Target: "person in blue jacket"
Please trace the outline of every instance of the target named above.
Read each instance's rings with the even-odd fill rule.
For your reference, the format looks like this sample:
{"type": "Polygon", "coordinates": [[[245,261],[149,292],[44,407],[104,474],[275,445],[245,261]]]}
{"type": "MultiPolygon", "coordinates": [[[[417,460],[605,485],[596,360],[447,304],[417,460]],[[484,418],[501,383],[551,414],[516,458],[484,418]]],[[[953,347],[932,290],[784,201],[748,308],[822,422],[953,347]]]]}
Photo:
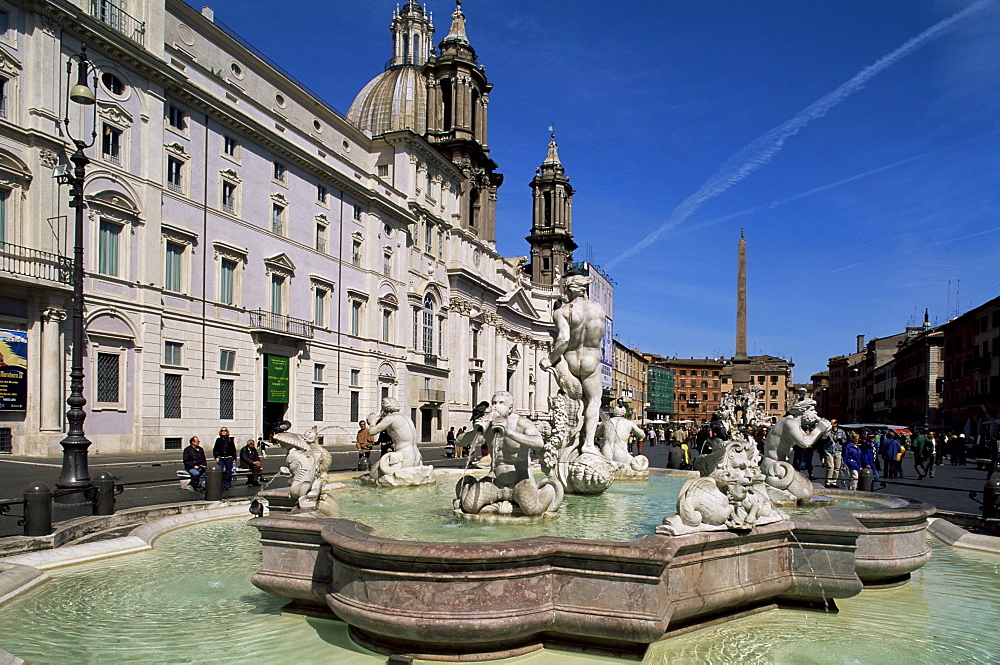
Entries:
{"type": "Polygon", "coordinates": [[[869,434],[861,445],[861,462],[860,469],[869,468],[872,470],[874,480],[879,480],[880,476],[876,463],[876,452],[878,443],[874,434],[869,434]]]}
{"type": "Polygon", "coordinates": [[[859,437],[857,433],[852,432],[849,436],[847,443],[844,447],[843,452],[843,467],[848,471],[849,475],[848,485],[847,489],[856,490],[861,466],[862,456],[861,450],[858,444],[859,437]]]}

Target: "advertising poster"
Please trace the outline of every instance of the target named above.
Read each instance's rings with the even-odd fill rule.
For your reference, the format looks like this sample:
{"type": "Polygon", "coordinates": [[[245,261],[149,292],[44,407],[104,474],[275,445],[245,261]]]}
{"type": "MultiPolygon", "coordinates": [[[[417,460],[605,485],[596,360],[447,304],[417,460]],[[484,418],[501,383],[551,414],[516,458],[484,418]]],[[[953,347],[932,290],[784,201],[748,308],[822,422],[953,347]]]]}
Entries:
{"type": "Polygon", "coordinates": [[[289,358],[281,356],[269,355],[266,357],[267,363],[267,402],[274,403],[283,403],[287,404],[289,400],[289,358]]]}
{"type": "Polygon", "coordinates": [[[8,330],[0,330],[0,411],[26,411],[27,377],[27,332],[8,330]]]}

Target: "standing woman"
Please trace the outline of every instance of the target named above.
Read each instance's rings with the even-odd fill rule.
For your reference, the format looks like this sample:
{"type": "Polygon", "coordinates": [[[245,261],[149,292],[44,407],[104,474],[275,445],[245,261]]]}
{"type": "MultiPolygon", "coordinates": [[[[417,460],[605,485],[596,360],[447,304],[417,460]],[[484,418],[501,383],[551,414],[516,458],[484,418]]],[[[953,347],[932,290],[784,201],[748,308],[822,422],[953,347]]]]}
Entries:
{"type": "Polygon", "coordinates": [[[858,444],[859,438],[857,432],[851,432],[842,453],[844,467],[848,473],[847,489],[852,490],[857,490],[858,481],[862,458],[860,448],[858,444]]]}
{"type": "Polygon", "coordinates": [[[217,464],[223,472],[223,490],[227,490],[231,487],[233,480],[233,466],[237,453],[234,439],[229,433],[228,429],[223,426],[220,431],[213,448],[213,455],[217,464]]]}

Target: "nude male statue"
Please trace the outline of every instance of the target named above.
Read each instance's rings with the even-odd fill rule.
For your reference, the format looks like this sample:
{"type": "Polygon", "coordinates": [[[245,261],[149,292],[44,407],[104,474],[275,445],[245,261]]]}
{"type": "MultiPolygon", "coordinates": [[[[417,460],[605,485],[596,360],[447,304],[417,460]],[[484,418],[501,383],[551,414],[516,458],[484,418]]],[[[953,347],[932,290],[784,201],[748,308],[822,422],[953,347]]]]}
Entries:
{"type": "Polygon", "coordinates": [[[490,448],[492,459],[491,475],[479,480],[467,475],[460,481],[457,488],[458,504],[464,512],[475,514],[487,506],[502,501],[514,501],[524,515],[535,515],[554,510],[563,498],[562,486],[552,480],[544,480],[540,486],[536,484],[530,465],[530,450],[542,451],[545,444],[541,433],[529,418],[514,413],[512,395],[504,390],[493,395],[490,407],[486,414],[475,422],[472,429],[462,437],[460,445],[472,445],[481,436],[490,448]]]}
{"type": "Polygon", "coordinates": [[[637,441],[642,439],[645,435],[642,429],[634,422],[624,417],[626,410],[621,406],[614,406],[611,410],[611,417],[599,425],[598,434],[604,440],[600,450],[606,459],[631,467],[635,459],[628,451],[628,442],[630,435],[635,435],[637,441]]]}
{"type": "Polygon", "coordinates": [[[813,446],[817,440],[831,429],[831,423],[827,420],[819,417],[815,410],[816,401],[804,398],[795,402],[789,409],[788,413],[773,425],[766,436],[760,468],[765,475],[767,484],[780,489],[789,491],[798,498],[808,498],[812,496],[812,485],[804,477],[797,473],[788,461],[794,446],[805,448],[813,446]],[[802,425],[814,427],[808,434],[802,425]]]}
{"type": "MultiPolygon", "coordinates": [[[[389,458],[393,468],[403,468],[422,465],[422,458],[417,443],[417,435],[415,426],[410,419],[401,413],[398,401],[392,398],[383,398],[382,403],[382,410],[378,417],[370,416],[368,422],[375,423],[368,428],[371,436],[376,436],[386,430],[393,442],[393,452],[383,458],[389,458]]],[[[391,471],[384,467],[380,458],[379,467],[385,474],[391,471]]]]}
{"type": "Polygon", "coordinates": [[[600,454],[595,445],[595,438],[600,412],[602,389],[602,380],[600,371],[601,343],[605,330],[606,315],[603,306],[587,297],[591,277],[582,275],[568,275],[563,278],[563,286],[568,302],[554,311],[553,316],[557,334],[549,357],[541,360],[540,369],[553,371],[560,387],[570,398],[583,401],[584,409],[581,452],[600,454]]]}

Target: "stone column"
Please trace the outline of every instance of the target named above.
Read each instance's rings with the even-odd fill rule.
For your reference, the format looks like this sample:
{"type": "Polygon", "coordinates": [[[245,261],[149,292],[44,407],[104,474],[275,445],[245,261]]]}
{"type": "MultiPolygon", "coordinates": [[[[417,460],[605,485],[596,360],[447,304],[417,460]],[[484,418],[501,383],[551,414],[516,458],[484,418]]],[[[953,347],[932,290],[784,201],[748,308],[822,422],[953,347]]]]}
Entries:
{"type": "MultiPolygon", "coordinates": [[[[68,316],[65,310],[50,307],[41,311],[42,331],[41,337],[39,385],[40,430],[61,431],[61,414],[64,403],[61,381],[64,360],[61,346],[60,325],[68,316]]],[[[97,377],[91,377],[92,382],[97,377]]]]}

